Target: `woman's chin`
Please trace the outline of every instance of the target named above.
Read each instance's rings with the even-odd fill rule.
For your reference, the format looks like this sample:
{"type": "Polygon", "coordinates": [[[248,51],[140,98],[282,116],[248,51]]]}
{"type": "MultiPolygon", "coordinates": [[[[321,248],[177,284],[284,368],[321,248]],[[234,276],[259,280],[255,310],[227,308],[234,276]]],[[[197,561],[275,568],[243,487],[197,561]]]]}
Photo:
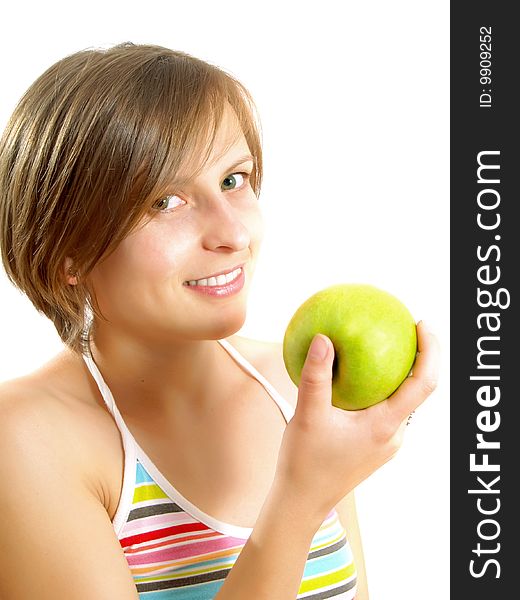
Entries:
{"type": "Polygon", "coordinates": [[[209,328],[211,331],[211,335],[207,335],[208,339],[221,339],[229,337],[237,333],[244,325],[246,318],[245,310],[244,313],[225,319],[220,319],[216,322],[211,324],[209,328]]]}

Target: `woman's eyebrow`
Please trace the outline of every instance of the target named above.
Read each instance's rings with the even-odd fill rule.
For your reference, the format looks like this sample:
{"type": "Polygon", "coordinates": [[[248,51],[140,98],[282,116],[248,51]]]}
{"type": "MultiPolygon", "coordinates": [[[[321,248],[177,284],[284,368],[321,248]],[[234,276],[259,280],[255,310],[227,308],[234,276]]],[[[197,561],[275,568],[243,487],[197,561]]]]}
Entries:
{"type": "MultiPolygon", "coordinates": [[[[230,172],[239,165],[247,161],[253,161],[253,168],[257,162],[254,156],[250,154],[246,154],[235,161],[230,165],[223,169],[223,172],[230,172]]],[[[185,185],[189,184],[193,181],[194,177],[186,176],[188,177],[179,177],[170,182],[169,187],[176,189],[185,185]]]]}
{"type": "Polygon", "coordinates": [[[247,154],[238,159],[229,166],[228,166],[226,170],[231,170],[238,166],[239,165],[247,161],[252,161],[254,166],[256,164],[256,160],[255,159],[251,154],[247,154]]]}

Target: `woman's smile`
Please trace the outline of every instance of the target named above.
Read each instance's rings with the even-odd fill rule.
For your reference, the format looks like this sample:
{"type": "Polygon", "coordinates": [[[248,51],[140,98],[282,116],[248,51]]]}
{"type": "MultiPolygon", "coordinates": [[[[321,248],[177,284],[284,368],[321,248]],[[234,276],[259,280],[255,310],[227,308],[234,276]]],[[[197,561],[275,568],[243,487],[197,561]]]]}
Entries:
{"type": "Polygon", "coordinates": [[[244,266],[240,266],[235,269],[223,273],[198,280],[191,280],[183,284],[191,290],[206,295],[221,297],[225,297],[239,293],[244,286],[245,280],[244,266]]]}

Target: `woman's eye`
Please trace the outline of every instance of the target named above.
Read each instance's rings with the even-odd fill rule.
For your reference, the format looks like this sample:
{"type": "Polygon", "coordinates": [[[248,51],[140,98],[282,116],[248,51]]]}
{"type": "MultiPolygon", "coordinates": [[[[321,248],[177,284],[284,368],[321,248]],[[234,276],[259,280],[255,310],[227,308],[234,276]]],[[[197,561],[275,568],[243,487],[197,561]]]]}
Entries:
{"type": "Polygon", "coordinates": [[[157,201],[153,204],[153,208],[160,211],[164,211],[172,209],[178,206],[187,203],[176,195],[170,195],[172,196],[167,196],[157,201]]]}
{"type": "Polygon", "coordinates": [[[234,189],[242,187],[242,186],[249,176],[250,175],[244,172],[242,173],[234,173],[229,175],[223,180],[222,185],[223,189],[226,190],[234,189]]]}

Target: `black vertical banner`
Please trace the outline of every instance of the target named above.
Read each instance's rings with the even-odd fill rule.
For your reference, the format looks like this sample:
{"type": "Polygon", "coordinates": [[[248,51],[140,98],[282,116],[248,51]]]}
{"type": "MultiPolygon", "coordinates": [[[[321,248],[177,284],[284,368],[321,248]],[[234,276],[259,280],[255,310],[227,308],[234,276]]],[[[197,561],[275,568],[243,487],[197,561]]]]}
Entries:
{"type": "Polygon", "coordinates": [[[518,578],[520,571],[516,540],[520,519],[520,426],[519,419],[520,387],[520,337],[518,280],[520,276],[520,126],[520,99],[519,90],[520,55],[518,19],[513,16],[514,1],[451,2],[451,354],[451,597],[477,600],[520,597],[518,578]]]}

